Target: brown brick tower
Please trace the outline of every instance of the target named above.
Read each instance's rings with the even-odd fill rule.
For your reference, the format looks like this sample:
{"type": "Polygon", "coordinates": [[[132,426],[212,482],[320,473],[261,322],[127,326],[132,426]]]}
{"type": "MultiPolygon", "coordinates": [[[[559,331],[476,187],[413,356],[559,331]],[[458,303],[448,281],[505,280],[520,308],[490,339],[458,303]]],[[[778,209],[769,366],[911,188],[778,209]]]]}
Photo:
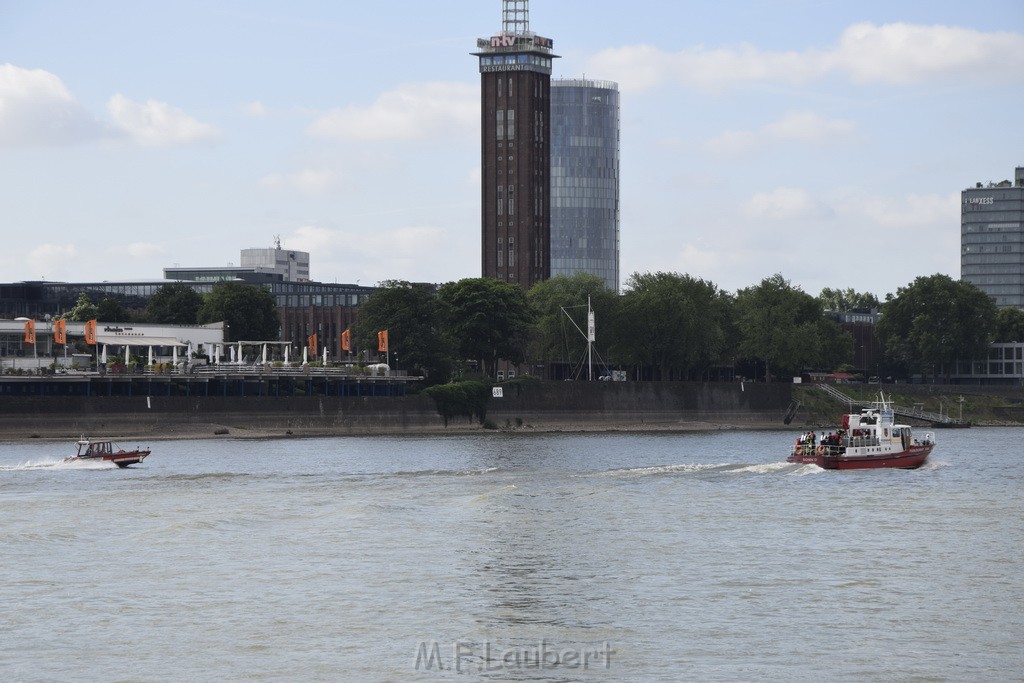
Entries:
{"type": "Polygon", "coordinates": [[[517,284],[525,289],[550,276],[550,84],[553,41],[536,35],[529,30],[528,0],[503,0],[503,23],[501,34],[477,40],[481,84],[482,142],[482,275],[517,284]]]}

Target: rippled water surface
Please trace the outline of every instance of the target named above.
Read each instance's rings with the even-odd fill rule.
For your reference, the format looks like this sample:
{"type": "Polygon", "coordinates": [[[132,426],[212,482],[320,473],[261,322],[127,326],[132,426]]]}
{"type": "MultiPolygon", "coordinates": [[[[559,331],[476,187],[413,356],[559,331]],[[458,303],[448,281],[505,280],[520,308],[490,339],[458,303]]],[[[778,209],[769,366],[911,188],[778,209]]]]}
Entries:
{"type": "Polygon", "coordinates": [[[786,432],[728,432],[685,434],[508,435],[150,442],[154,455],[131,469],[62,464],[71,444],[0,445],[0,676],[3,680],[260,681],[311,680],[909,680],[913,681],[1020,680],[1024,671],[1024,504],[1024,428],[943,431],[929,463],[917,471],[829,472],[783,462],[794,435],[786,432]]]}

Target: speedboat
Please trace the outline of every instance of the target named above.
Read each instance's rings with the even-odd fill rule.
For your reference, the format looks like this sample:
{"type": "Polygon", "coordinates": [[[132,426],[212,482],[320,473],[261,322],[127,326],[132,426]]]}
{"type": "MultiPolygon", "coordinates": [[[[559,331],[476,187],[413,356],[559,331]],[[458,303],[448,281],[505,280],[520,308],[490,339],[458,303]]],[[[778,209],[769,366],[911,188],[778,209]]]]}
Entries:
{"type": "Polygon", "coordinates": [[[137,448],[130,450],[122,449],[110,441],[92,441],[86,438],[82,438],[77,443],[77,455],[66,457],[64,462],[94,461],[109,461],[122,468],[141,462],[152,452],[148,449],[137,448]]]}

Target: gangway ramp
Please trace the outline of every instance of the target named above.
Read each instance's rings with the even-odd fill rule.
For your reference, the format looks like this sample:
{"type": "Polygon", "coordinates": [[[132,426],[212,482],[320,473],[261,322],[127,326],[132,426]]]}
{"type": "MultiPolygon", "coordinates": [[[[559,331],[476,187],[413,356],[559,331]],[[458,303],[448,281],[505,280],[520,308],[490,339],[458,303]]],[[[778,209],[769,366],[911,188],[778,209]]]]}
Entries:
{"type": "MultiPolygon", "coordinates": [[[[971,423],[955,419],[948,415],[926,411],[918,407],[911,408],[895,405],[889,405],[895,415],[906,418],[910,418],[928,422],[933,426],[965,427],[971,423]]],[[[848,405],[851,411],[871,406],[874,402],[862,401],[851,397],[829,384],[818,384],[817,387],[834,399],[848,405]]]]}

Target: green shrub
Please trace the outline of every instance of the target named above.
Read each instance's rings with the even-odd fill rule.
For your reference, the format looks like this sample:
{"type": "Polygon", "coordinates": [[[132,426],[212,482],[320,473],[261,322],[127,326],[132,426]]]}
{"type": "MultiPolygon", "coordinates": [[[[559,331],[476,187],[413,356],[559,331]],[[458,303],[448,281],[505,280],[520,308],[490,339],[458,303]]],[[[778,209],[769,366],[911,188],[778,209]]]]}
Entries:
{"type": "Polygon", "coordinates": [[[429,396],[434,400],[438,413],[443,419],[446,427],[451,418],[463,416],[471,420],[476,417],[481,424],[485,424],[487,404],[491,395],[491,388],[489,384],[478,381],[463,381],[463,382],[435,385],[424,389],[423,393],[429,396]]]}

